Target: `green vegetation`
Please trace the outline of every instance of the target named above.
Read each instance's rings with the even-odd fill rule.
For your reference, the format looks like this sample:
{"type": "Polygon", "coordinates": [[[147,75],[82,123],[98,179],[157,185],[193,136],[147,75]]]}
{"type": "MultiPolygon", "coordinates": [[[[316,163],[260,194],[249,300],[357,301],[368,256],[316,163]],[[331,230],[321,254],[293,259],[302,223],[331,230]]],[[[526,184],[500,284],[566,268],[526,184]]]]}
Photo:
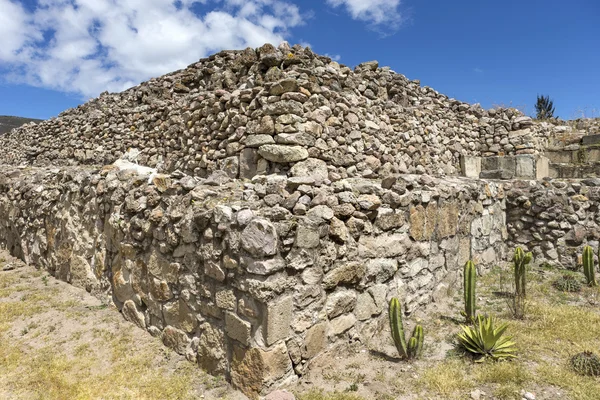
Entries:
{"type": "Polygon", "coordinates": [[[464,265],[464,287],[463,285],[464,293],[464,301],[465,309],[463,314],[469,324],[475,320],[476,310],[476,268],[473,262],[470,260],[464,265]]]}
{"type": "Polygon", "coordinates": [[[416,325],[413,331],[412,335],[407,344],[405,337],[402,316],[402,309],[400,301],[396,298],[392,298],[389,305],[389,315],[391,334],[400,357],[404,359],[414,359],[420,357],[422,353],[424,336],[423,329],[420,325],[416,325]]]}
{"type": "Polygon", "coordinates": [[[582,258],[584,274],[586,278],[586,283],[590,286],[596,286],[597,284],[595,277],[595,273],[594,256],[593,249],[589,246],[585,246],[583,251],[582,258]]]}
{"type": "Polygon", "coordinates": [[[577,354],[572,357],[570,361],[570,364],[574,371],[581,375],[594,376],[600,376],[600,357],[593,353],[589,351],[585,351],[577,354]]]}
{"type": "Polygon", "coordinates": [[[535,106],[536,114],[536,118],[544,120],[545,119],[549,119],[554,118],[554,114],[555,110],[553,103],[549,96],[539,95],[538,94],[535,106]]]}
{"type": "Polygon", "coordinates": [[[565,292],[577,292],[581,291],[581,284],[578,279],[574,276],[565,274],[553,282],[553,286],[558,290],[565,292]]]}
{"type": "Polygon", "coordinates": [[[515,291],[513,298],[513,305],[512,310],[515,317],[519,319],[523,318],[525,313],[526,285],[526,273],[528,264],[531,262],[533,257],[531,252],[526,253],[518,246],[515,251],[513,259],[514,267],[515,291]]]}
{"type": "Polygon", "coordinates": [[[458,335],[459,344],[468,352],[480,357],[481,362],[485,358],[489,357],[495,360],[514,358],[516,351],[515,344],[510,337],[503,336],[509,324],[504,323],[497,327],[494,327],[495,321],[493,316],[478,316],[474,327],[461,325],[463,332],[458,335]]]}

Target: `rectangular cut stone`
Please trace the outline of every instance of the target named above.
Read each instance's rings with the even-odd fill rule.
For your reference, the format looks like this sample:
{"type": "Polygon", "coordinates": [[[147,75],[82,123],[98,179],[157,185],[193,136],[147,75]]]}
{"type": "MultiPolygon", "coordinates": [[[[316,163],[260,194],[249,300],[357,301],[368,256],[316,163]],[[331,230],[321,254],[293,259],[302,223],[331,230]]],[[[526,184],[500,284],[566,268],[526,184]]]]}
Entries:
{"type": "Polygon", "coordinates": [[[585,145],[596,144],[600,143],[600,135],[587,135],[582,137],[582,144],[585,145]]]}
{"type": "Polygon", "coordinates": [[[543,156],[539,156],[536,158],[536,162],[535,179],[540,180],[546,177],[550,176],[549,165],[549,159],[543,156]]]}
{"type": "Polygon", "coordinates": [[[481,157],[465,156],[461,156],[461,169],[463,176],[473,178],[478,178],[481,171],[482,166],[482,162],[481,157]]]}
{"type": "Polygon", "coordinates": [[[251,332],[251,324],[248,322],[243,320],[234,313],[232,312],[226,312],[225,317],[226,332],[228,336],[232,338],[245,345],[249,345],[251,332]]]}
{"type": "Polygon", "coordinates": [[[535,179],[535,160],[534,156],[528,155],[521,155],[516,157],[516,178],[535,179]]]}
{"type": "Polygon", "coordinates": [[[294,305],[292,296],[288,296],[274,301],[267,305],[267,309],[263,326],[263,331],[265,342],[269,346],[280,340],[285,339],[290,335],[290,326],[293,315],[293,309],[294,305]]]}

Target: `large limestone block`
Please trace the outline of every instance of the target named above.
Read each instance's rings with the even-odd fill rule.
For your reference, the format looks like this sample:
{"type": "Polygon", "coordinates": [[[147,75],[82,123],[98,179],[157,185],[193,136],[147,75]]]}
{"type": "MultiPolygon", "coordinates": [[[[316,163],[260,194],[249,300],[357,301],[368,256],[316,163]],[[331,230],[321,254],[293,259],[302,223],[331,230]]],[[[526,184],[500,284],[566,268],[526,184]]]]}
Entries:
{"type": "Polygon", "coordinates": [[[482,162],[481,157],[466,156],[462,156],[460,162],[462,174],[463,176],[471,178],[479,178],[482,168],[482,162]]]}
{"type": "Polygon", "coordinates": [[[268,220],[260,218],[256,218],[248,224],[242,233],[241,242],[243,249],[255,257],[263,257],[275,255],[277,253],[278,241],[278,236],[275,228],[268,220]]]}
{"type": "Polygon", "coordinates": [[[349,290],[342,290],[334,293],[328,296],[325,308],[327,314],[330,319],[334,318],[342,314],[347,313],[353,310],[356,304],[356,292],[349,290]]]}
{"type": "Polygon", "coordinates": [[[232,384],[251,399],[258,399],[263,389],[281,380],[292,373],[292,364],[285,343],[280,343],[268,349],[251,348],[247,349],[238,346],[234,347],[231,374],[232,384]]]}
{"type": "Polygon", "coordinates": [[[267,144],[259,147],[258,153],[265,159],[272,162],[281,163],[288,163],[301,161],[308,158],[308,151],[304,147],[272,144],[272,145],[267,144]]]}
{"type": "Polygon", "coordinates": [[[298,162],[291,167],[290,172],[291,176],[296,177],[312,177],[317,184],[324,181],[324,180],[328,179],[328,174],[327,165],[325,161],[318,159],[313,158],[309,158],[304,161],[298,162]]]}
{"type": "Polygon", "coordinates": [[[360,257],[373,258],[378,258],[382,257],[386,258],[399,256],[405,253],[407,249],[408,237],[406,234],[384,234],[376,236],[362,236],[359,238],[358,249],[360,257]]]}
{"type": "Polygon", "coordinates": [[[248,322],[243,320],[233,312],[226,312],[225,316],[225,320],[226,332],[228,336],[246,346],[250,344],[251,330],[251,324],[248,322]]]}
{"type": "Polygon", "coordinates": [[[271,345],[282,339],[286,339],[290,333],[290,327],[293,315],[294,304],[292,295],[283,298],[275,300],[268,304],[264,319],[263,328],[264,339],[267,345],[271,345]]]}
{"type": "Polygon", "coordinates": [[[410,208],[410,233],[413,238],[418,241],[427,241],[432,238],[435,228],[437,213],[437,203],[429,203],[426,208],[422,205],[410,208]]]}
{"type": "Polygon", "coordinates": [[[312,327],[307,331],[304,343],[304,347],[302,350],[302,358],[307,359],[313,358],[315,356],[326,349],[328,342],[327,336],[328,324],[325,322],[320,322],[312,327]]]}
{"type": "Polygon", "coordinates": [[[536,165],[534,156],[530,155],[519,155],[515,157],[516,159],[516,175],[515,173],[516,178],[535,179],[536,177],[536,165]]]}

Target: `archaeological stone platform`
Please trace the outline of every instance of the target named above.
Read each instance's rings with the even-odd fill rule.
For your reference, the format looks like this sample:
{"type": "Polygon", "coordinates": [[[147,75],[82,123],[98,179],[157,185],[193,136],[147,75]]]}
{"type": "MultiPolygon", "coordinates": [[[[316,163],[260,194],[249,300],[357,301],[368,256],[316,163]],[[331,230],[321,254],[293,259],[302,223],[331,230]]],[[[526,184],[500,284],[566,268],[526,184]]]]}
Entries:
{"type": "Polygon", "coordinates": [[[284,45],[221,52],[192,65],[117,94],[107,93],[54,119],[13,130],[0,138],[0,244],[13,254],[97,295],[109,296],[124,317],[213,374],[221,374],[253,399],[269,388],[297,379],[315,358],[335,346],[354,341],[366,344],[386,326],[388,300],[399,296],[408,313],[460,290],[462,266],[472,258],[481,272],[510,258],[511,249],[518,244],[533,252],[537,260],[572,266],[585,243],[598,247],[599,179],[559,180],[549,178],[548,136],[565,128],[537,122],[513,109],[484,109],[452,99],[371,61],[351,69],[300,46],[284,45]]]}

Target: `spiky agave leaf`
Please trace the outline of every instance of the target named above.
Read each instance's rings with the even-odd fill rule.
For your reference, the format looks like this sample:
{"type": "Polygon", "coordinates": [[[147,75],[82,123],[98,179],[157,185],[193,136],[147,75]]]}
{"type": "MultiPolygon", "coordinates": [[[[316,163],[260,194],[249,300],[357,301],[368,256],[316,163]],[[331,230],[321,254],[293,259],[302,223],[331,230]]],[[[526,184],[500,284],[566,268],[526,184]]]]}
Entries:
{"type": "Polygon", "coordinates": [[[465,350],[476,355],[480,355],[484,358],[489,357],[497,359],[515,358],[516,347],[511,337],[507,337],[503,336],[509,324],[504,323],[497,327],[494,327],[494,317],[488,317],[478,316],[474,327],[461,325],[462,333],[458,334],[459,343],[465,350]]]}

